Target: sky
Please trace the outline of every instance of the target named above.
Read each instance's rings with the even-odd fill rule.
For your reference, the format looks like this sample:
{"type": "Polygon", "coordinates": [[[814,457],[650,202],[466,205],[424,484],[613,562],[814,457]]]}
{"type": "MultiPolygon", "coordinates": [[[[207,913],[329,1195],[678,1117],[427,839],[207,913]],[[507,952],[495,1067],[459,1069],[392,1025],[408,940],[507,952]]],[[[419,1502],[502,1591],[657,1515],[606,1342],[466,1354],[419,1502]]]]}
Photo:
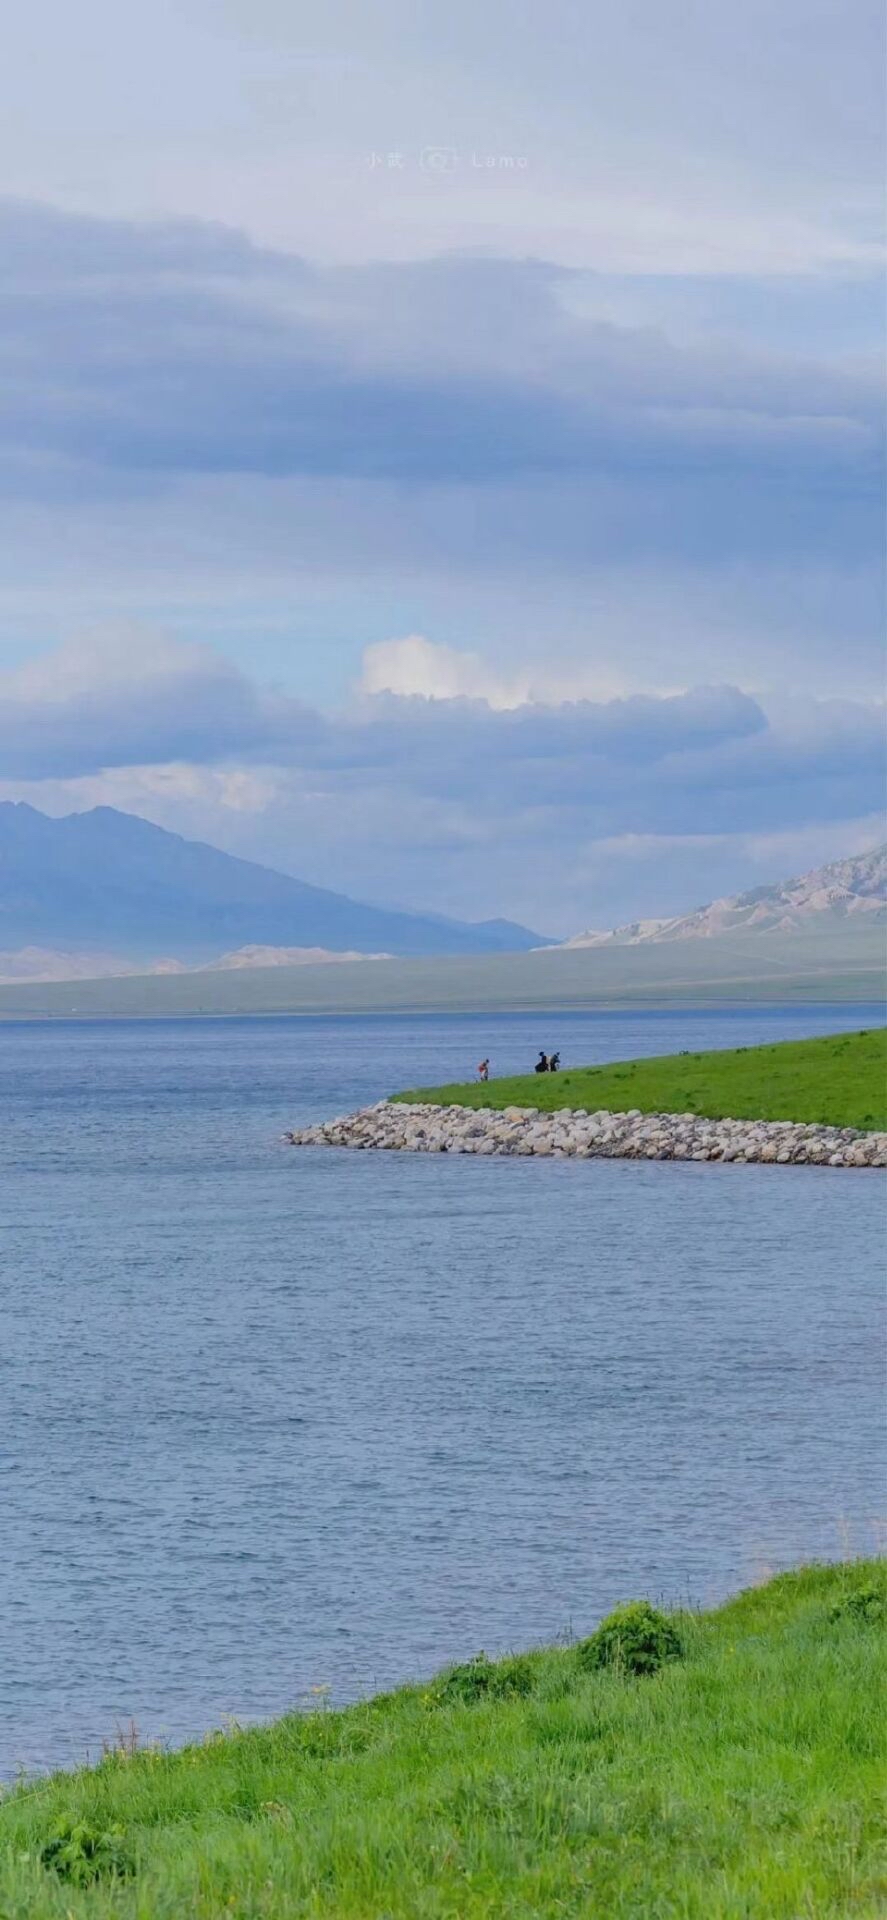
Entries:
{"type": "Polygon", "coordinates": [[[7,25],[0,111],[0,794],[59,813],[105,803],[355,896],[474,918],[506,914],[551,935],[674,911],[868,847],[883,838],[884,443],[884,28],[881,1],[575,0],[300,5],[298,0],[163,0],[137,11],[103,0],[32,0],[7,25]]]}

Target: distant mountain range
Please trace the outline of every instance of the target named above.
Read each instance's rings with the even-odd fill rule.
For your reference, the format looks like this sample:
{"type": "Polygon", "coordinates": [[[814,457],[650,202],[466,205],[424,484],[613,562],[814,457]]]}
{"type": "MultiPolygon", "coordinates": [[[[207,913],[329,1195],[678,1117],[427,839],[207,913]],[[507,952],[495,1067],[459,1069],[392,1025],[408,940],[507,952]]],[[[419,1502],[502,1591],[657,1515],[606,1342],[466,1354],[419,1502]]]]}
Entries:
{"type": "Polygon", "coordinates": [[[526,950],[540,945],[540,935],[505,920],[471,923],[368,905],[163,830],[141,818],[106,807],[53,819],[22,802],[0,802],[0,976],[9,979],[65,979],[132,971],[177,971],[180,967],[212,964],[222,967],[291,965],[300,960],[386,954],[406,956],[477,954],[526,950]]]}
{"type": "Polygon", "coordinates": [[[70,952],[32,946],[0,953],[0,985],[24,981],[42,983],[140,976],[181,975],[194,971],[212,972],[353,962],[393,958],[391,954],[338,951],[317,947],[280,947],[248,945],[209,961],[190,966],[180,960],[165,958],[149,961],[134,960],[106,952],[70,952]]]}
{"type": "Polygon", "coordinates": [[[887,843],[876,850],[825,865],[793,879],[717,900],[682,917],[640,920],[608,931],[585,931],[560,944],[569,949],[620,945],[630,946],[713,937],[733,932],[789,932],[862,914],[887,920],[887,843]]]}
{"type": "MultiPolygon", "coordinates": [[[[60,982],[139,974],[183,974],[197,969],[219,973],[384,959],[522,952],[545,945],[538,934],[506,920],[470,923],[368,905],[165,831],[136,816],[104,807],[54,820],[23,803],[0,803],[0,982],[60,982]]],[[[639,946],[710,938],[731,933],[777,933],[836,928],[849,918],[874,926],[887,918],[887,844],[872,852],[822,866],[795,879],[721,899],[686,915],[637,921],[608,931],[587,930],[560,944],[564,949],[639,946]]]]}

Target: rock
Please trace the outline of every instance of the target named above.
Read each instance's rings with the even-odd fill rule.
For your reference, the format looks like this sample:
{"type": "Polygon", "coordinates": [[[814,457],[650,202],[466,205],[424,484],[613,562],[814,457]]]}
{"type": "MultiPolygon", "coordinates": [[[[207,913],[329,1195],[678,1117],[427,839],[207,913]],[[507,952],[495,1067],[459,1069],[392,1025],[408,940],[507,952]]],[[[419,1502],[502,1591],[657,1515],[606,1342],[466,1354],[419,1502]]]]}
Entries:
{"type": "Polygon", "coordinates": [[[870,1168],[887,1166],[887,1133],[786,1122],[713,1121],[689,1114],[642,1114],[637,1108],[624,1113],[563,1108],[552,1114],[535,1108],[476,1109],[381,1101],[359,1112],[283,1135],[292,1145],[490,1156],[609,1158],[711,1162],[870,1168]]]}

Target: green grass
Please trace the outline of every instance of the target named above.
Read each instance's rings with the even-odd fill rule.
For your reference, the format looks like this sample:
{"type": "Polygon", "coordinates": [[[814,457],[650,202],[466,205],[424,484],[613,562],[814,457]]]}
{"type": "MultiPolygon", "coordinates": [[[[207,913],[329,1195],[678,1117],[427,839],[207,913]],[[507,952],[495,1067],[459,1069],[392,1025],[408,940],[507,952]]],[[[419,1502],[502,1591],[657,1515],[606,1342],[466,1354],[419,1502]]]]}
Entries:
{"type": "Polygon", "coordinates": [[[887,1029],[874,1029],[797,1042],[642,1059],[595,1067],[566,1068],[558,1074],[495,1079],[486,1084],[456,1085],[422,1089],[394,1096],[403,1100],[482,1107],[532,1106],[549,1111],[564,1108],[594,1110],[695,1113],[711,1118],[787,1120],[869,1129],[887,1129],[887,1029]]]}
{"type": "Polygon", "coordinates": [[[230,1914],[248,1920],[517,1920],[587,1916],[618,1920],[826,1920],[829,1915],[871,1920],[887,1911],[882,1844],[884,1616],[887,1593],[884,1563],[856,1563],[783,1575],[711,1614],[678,1618],[684,1655],[641,1679],[589,1667],[576,1647],[539,1651],[504,1664],[500,1688],[484,1666],[481,1692],[464,1679],[410,1688],[347,1709],[287,1718],[265,1729],[223,1736],[179,1752],[109,1756],[99,1767],[13,1789],[0,1807],[0,1912],[5,1920],[199,1919],[230,1914]],[[862,1588],[875,1596],[862,1605],[845,1605],[862,1588]]]}

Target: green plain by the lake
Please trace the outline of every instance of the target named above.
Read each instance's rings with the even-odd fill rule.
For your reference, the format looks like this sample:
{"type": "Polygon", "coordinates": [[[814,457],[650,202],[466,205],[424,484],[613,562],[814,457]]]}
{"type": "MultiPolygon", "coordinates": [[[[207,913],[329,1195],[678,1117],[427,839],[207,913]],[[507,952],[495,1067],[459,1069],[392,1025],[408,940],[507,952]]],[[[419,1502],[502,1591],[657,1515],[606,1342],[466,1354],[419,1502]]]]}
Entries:
{"type": "Polygon", "coordinates": [[[638,946],[613,946],[475,955],[367,959],[346,965],[298,965],[67,981],[0,983],[0,1019],[136,1018],[356,1013],[558,1011],[627,1006],[711,1008],[754,1005],[789,1006],[877,1002],[884,989],[884,927],[861,915],[838,923],[772,934],[756,932],[638,946]]]}
{"type": "Polygon", "coordinates": [[[887,1029],[873,1030],[753,1047],[661,1056],[588,1067],[565,1066],[561,1071],[421,1089],[399,1094],[395,1098],[438,1105],[462,1105],[480,1108],[534,1107],[542,1111],[573,1110],[654,1113],[690,1113],[713,1119],[779,1120],[862,1129],[887,1129],[887,1029]]]}
{"type": "Polygon", "coordinates": [[[643,1606],[585,1641],[490,1663],[481,1655],[429,1682],[338,1711],[318,1709],[251,1732],[230,1731],[175,1753],[132,1750],[125,1739],[97,1767],[12,1788],[0,1808],[0,1911],[6,1920],[323,1920],[776,1920],[875,1920],[887,1910],[883,1844],[885,1617],[885,1564],[858,1562],[782,1575],[711,1613],[652,1617],[643,1606]]]}

